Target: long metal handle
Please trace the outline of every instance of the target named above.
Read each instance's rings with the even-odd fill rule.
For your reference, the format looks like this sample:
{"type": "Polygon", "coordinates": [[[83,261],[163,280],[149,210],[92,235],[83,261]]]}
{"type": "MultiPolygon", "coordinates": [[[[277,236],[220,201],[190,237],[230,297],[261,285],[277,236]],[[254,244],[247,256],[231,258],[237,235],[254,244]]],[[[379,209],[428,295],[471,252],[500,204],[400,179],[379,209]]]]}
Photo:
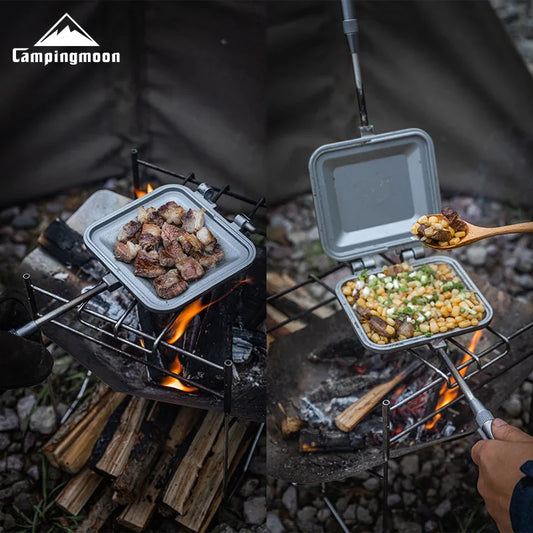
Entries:
{"type": "Polygon", "coordinates": [[[70,301],[62,305],[39,318],[31,321],[17,329],[10,331],[15,335],[23,337],[27,337],[37,331],[41,326],[58,317],[82,303],[98,294],[107,290],[111,291],[119,287],[121,283],[111,274],[107,274],[100,283],[91,289],[70,301]]]}
{"type": "Polygon", "coordinates": [[[358,52],[358,23],[355,17],[355,4],[354,0],[341,0],[343,15],[343,29],[347,39],[352,59],[360,119],[360,129],[361,135],[369,134],[373,132],[373,128],[369,123],[364,92],[363,87],[358,52]]]}
{"type": "Polygon", "coordinates": [[[457,383],[473,412],[480,431],[481,436],[485,439],[494,439],[491,429],[492,420],[495,418],[490,411],[478,400],[449,357],[445,349],[441,347],[435,349],[444,361],[457,383]]]}

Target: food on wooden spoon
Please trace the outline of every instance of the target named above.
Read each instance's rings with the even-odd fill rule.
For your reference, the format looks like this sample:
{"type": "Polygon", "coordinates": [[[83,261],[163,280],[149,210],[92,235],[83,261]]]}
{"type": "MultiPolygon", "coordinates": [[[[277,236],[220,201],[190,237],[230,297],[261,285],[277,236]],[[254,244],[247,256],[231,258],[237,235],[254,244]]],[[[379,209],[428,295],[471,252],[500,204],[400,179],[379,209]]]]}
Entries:
{"type": "Polygon", "coordinates": [[[441,215],[425,215],[419,218],[411,229],[411,233],[417,237],[423,242],[436,246],[445,247],[458,245],[468,232],[468,226],[466,222],[461,219],[457,212],[448,207],[443,209],[441,215]]]}

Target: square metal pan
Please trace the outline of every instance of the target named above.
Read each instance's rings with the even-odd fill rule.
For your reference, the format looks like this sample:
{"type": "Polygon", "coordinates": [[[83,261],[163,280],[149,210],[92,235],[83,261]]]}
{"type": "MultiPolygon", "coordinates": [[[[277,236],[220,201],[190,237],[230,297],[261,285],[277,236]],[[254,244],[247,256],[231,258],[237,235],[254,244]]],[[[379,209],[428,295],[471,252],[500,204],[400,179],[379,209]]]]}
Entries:
{"type": "MultiPolygon", "coordinates": [[[[430,337],[422,336],[412,338],[383,345],[376,344],[368,337],[361,324],[358,317],[342,292],[342,287],[346,282],[357,278],[357,275],[351,275],[338,282],[335,291],[338,299],[350,322],[358,336],[362,344],[371,351],[378,352],[386,352],[397,351],[427,344],[433,341],[463,334],[483,328],[490,323],[493,317],[493,309],[474,283],[458,262],[451,258],[443,256],[431,256],[433,257],[410,261],[409,264],[414,267],[420,266],[425,264],[440,263],[446,263],[453,269],[467,290],[474,291],[479,299],[485,305],[485,317],[481,320],[477,326],[472,326],[465,328],[457,328],[449,332],[435,334],[430,337]]],[[[380,267],[367,272],[370,274],[375,274],[381,272],[380,267]]]]}
{"type": "Polygon", "coordinates": [[[309,162],[309,170],[321,243],[327,255],[338,261],[350,261],[366,255],[374,255],[389,249],[400,249],[413,246],[410,230],[414,222],[423,214],[440,212],[440,196],[433,142],[427,133],[417,127],[378,135],[369,135],[356,139],[321,146],[312,155],[309,162]]]}
{"type": "Polygon", "coordinates": [[[176,310],[196,299],[219,284],[242,271],[253,262],[256,252],[254,244],[240,232],[237,225],[229,222],[213,209],[215,205],[199,193],[179,184],[169,184],[158,188],[89,226],[84,233],[84,240],[86,245],[104,265],[138,300],[141,304],[151,311],[159,313],[168,313],[176,310]],[[114,247],[119,232],[126,222],[136,219],[138,207],[158,207],[172,200],[186,209],[205,209],[205,225],[217,239],[225,253],[224,259],[215,267],[206,271],[205,275],[200,279],[190,283],[186,291],[174,298],[166,300],[159,297],[156,292],[151,279],[135,276],[133,265],[117,261],[114,257],[114,247]]]}

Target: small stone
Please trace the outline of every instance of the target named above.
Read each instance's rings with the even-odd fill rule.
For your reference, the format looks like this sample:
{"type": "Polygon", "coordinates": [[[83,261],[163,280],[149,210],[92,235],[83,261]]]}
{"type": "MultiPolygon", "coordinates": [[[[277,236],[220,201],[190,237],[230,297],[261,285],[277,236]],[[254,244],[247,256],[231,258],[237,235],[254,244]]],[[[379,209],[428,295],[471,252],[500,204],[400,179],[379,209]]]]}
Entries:
{"type": "Polygon", "coordinates": [[[33,432],[28,430],[25,435],[24,437],[23,446],[23,452],[26,454],[31,450],[37,441],[37,434],[33,432]]]}
{"type": "Polygon", "coordinates": [[[2,409],[0,416],[0,431],[7,431],[19,428],[19,421],[17,416],[14,410],[9,408],[2,409]]]}
{"type": "Polygon", "coordinates": [[[380,480],[375,477],[371,477],[363,483],[363,487],[367,490],[371,492],[375,492],[379,490],[381,485],[381,484],[380,480]]]}
{"type": "Polygon", "coordinates": [[[485,264],[487,257],[487,252],[484,246],[471,246],[467,247],[466,258],[469,263],[474,266],[481,266],[485,264]]]}
{"type": "Polygon", "coordinates": [[[387,505],[390,507],[394,507],[398,506],[401,502],[402,500],[400,495],[396,494],[390,494],[387,499],[387,505]]]}
{"type": "Polygon", "coordinates": [[[429,520],[424,523],[424,532],[427,533],[434,533],[439,530],[438,529],[438,525],[435,521],[431,520],[429,520]]]}
{"type": "Polygon", "coordinates": [[[525,274],[521,274],[523,275],[519,275],[515,276],[515,281],[522,287],[529,290],[529,289],[533,289],[533,278],[531,275],[525,274]]]}
{"type": "Polygon", "coordinates": [[[10,440],[7,434],[3,433],[0,433],[0,451],[2,451],[6,450],[9,446],[11,441],[10,440]]]}
{"type": "Polygon", "coordinates": [[[14,218],[11,224],[14,228],[21,229],[26,229],[33,228],[37,226],[39,222],[39,212],[36,206],[32,205],[29,205],[18,215],[14,218]]]}
{"type": "Polygon", "coordinates": [[[346,498],[344,497],[340,497],[336,502],[335,506],[336,510],[340,513],[342,513],[346,510],[348,506],[348,502],[346,498]]]}
{"type": "Polygon", "coordinates": [[[35,503],[35,498],[33,495],[25,493],[20,493],[15,496],[13,503],[16,507],[18,507],[21,511],[26,512],[32,510],[33,506],[35,503]]]}
{"type": "Polygon", "coordinates": [[[4,517],[4,527],[6,530],[10,530],[16,527],[16,521],[14,517],[10,514],[5,514],[4,517]]]}
{"type": "Polygon", "coordinates": [[[296,488],[291,484],[284,493],[282,497],[282,502],[291,515],[294,515],[296,512],[298,507],[297,500],[297,492],[296,488]]]}
{"type": "Polygon", "coordinates": [[[435,510],[435,514],[440,518],[442,518],[448,513],[451,511],[452,507],[450,500],[446,499],[439,504],[435,510]]]}
{"type": "Polygon", "coordinates": [[[32,410],[36,403],[36,399],[34,395],[30,395],[22,397],[18,400],[16,408],[19,421],[22,430],[24,430],[27,425],[27,422],[32,410]]]}
{"type": "Polygon", "coordinates": [[[12,455],[7,457],[6,464],[6,468],[10,471],[19,472],[23,469],[24,465],[23,461],[21,456],[16,455],[12,455]]]}
{"type": "Polygon", "coordinates": [[[357,512],[357,508],[356,504],[350,504],[343,513],[343,516],[346,521],[351,521],[351,522],[355,521],[356,516],[357,512]]]}
{"type": "Polygon", "coordinates": [[[32,235],[29,231],[25,230],[18,230],[13,233],[12,237],[12,241],[16,243],[29,244],[32,240],[33,236],[32,235]]]}
{"type": "Polygon", "coordinates": [[[402,458],[400,465],[401,470],[404,476],[414,476],[418,475],[419,471],[419,459],[418,455],[414,454],[410,454],[402,458]]]}
{"type": "Polygon", "coordinates": [[[0,225],[4,225],[9,222],[20,213],[20,208],[17,206],[13,206],[0,210],[0,225]]]}
{"type": "Polygon", "coordinates": [[[303,523],[313,521],[316,515],[316,510],[314,507],[310,506],[305,506],[305,507],[297,512],[297,516],[299,521],[303,523]]]}
{"type": "Polygon", "coordinates": [[[520,397],[516,395],[512,395],[511,397],[504,402],[502,406],[505,411],[509,416],[513,417],[517,417],[521,414],[522,408],[520,397]]]}
{"type": "Polygon", "coordinates": [[[25,492],[30,490],[32,485],[28,480],[22,480],[13,484],[12,488],[15,495],[21,492],[25,492]]]}
{"type": "Polygon", "coordinates": [[[368,525],[372,524],[373,522],[373,518],[368,509],[367,508],[360,505],[360,506],[357,507],[357,521],[363,524],[368,525]]]}
{"type": "Polygon", "coordinates": [[[422,527],[420,524],[413,522],[404,522],[400,524],[399,524],[397,529],[398,533],[422,533],[423,531],[422,527]]]}
{"type": "Polygon", "coordinates": [[[56,424],[56,416],[54,410],[52,406],[40,406],[35,409],[30,418],[30,429],[37,432],[41,434],[49,434],[54,431],[56,424]]]}
{"type": "Polygon", "coordinates": [[[277,515],[273,513],[269,513],[267,516],[266,523],[268,531],[272,533],[284,533],[285,529],[280,519],[277,515]]]}
{"type": "Polygon", "coordinates": [[[265,521],[266,517],[266,499],[263,495],[262,496],[249,499],[244,502],[243,511],[246,522],[250,524],[257,525],[261,524],[265,521]]]}
{"type": "Polygon", "coordinates": [[[7,499],[12,498],[14,492],[12,487],[8,487],[8,488],[0,490],[0,501],[4,501],[7,499]]]}
{"type": "Polygon", "coordinates": [[[29,467],[27,471],[28,476],[36,481],[38,481],[40,477],[40,473],[38,467],[35,465],[33,465],[29,467]]]}
{"type": "Polygon", "coordinates": [[[239,491],[239,494],[244,498],[248,498],[253,495],[254,491],[255,491],[259,484],[259,480],[254,478],[250,479],[249,479],[244,483],[239,491]]]}
{"type": "Polygon", "coordinates": [[[319,522],[325,522],[331,516],[331,512],[329,508],[322,508],[324,509],[320,509],[317,514],[317,518],[319,522]]]}

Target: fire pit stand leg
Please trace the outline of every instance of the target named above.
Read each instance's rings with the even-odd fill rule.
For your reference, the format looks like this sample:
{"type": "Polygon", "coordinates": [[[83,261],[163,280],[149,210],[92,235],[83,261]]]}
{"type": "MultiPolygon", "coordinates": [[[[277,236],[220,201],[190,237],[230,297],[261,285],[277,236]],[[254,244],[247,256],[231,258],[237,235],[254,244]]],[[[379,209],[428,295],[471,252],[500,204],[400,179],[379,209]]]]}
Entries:
{"type": "Polygon", "coordinates": [[[326,504],[339,525],[344,533],[350,533],[350,531],[344,522],[342,518],[333,504],[325,494],[325,483],[321,483],[321,491],[323,499],[326,504]]]}
{"type": "Polygon", "coordinates": [[[224,466],[223,489],[225,497],[228,493],[229,475],[229,466],[228,464],[229,452],[228,448],[229,444],[229,424],[232,402],[233,363],[233,362],[230,358],[224,361],[224,466]]]}
{"type": "Polygon", "coordinates": [[[390,531],[388,503],[388,487],[389,469],[390,447],[390,400],[383,400],[382,405],[383,433],[383,513],[383,532],[386,533],[390,531]]]}
{"type": "Polygon", "coordinates": [[[137,149],[132,149],[131,152],[132,176],[132,194],[133,198],[136,198],[136,193],[140,188],[139,168],[138,161],[138,153],[137,149]]]}

